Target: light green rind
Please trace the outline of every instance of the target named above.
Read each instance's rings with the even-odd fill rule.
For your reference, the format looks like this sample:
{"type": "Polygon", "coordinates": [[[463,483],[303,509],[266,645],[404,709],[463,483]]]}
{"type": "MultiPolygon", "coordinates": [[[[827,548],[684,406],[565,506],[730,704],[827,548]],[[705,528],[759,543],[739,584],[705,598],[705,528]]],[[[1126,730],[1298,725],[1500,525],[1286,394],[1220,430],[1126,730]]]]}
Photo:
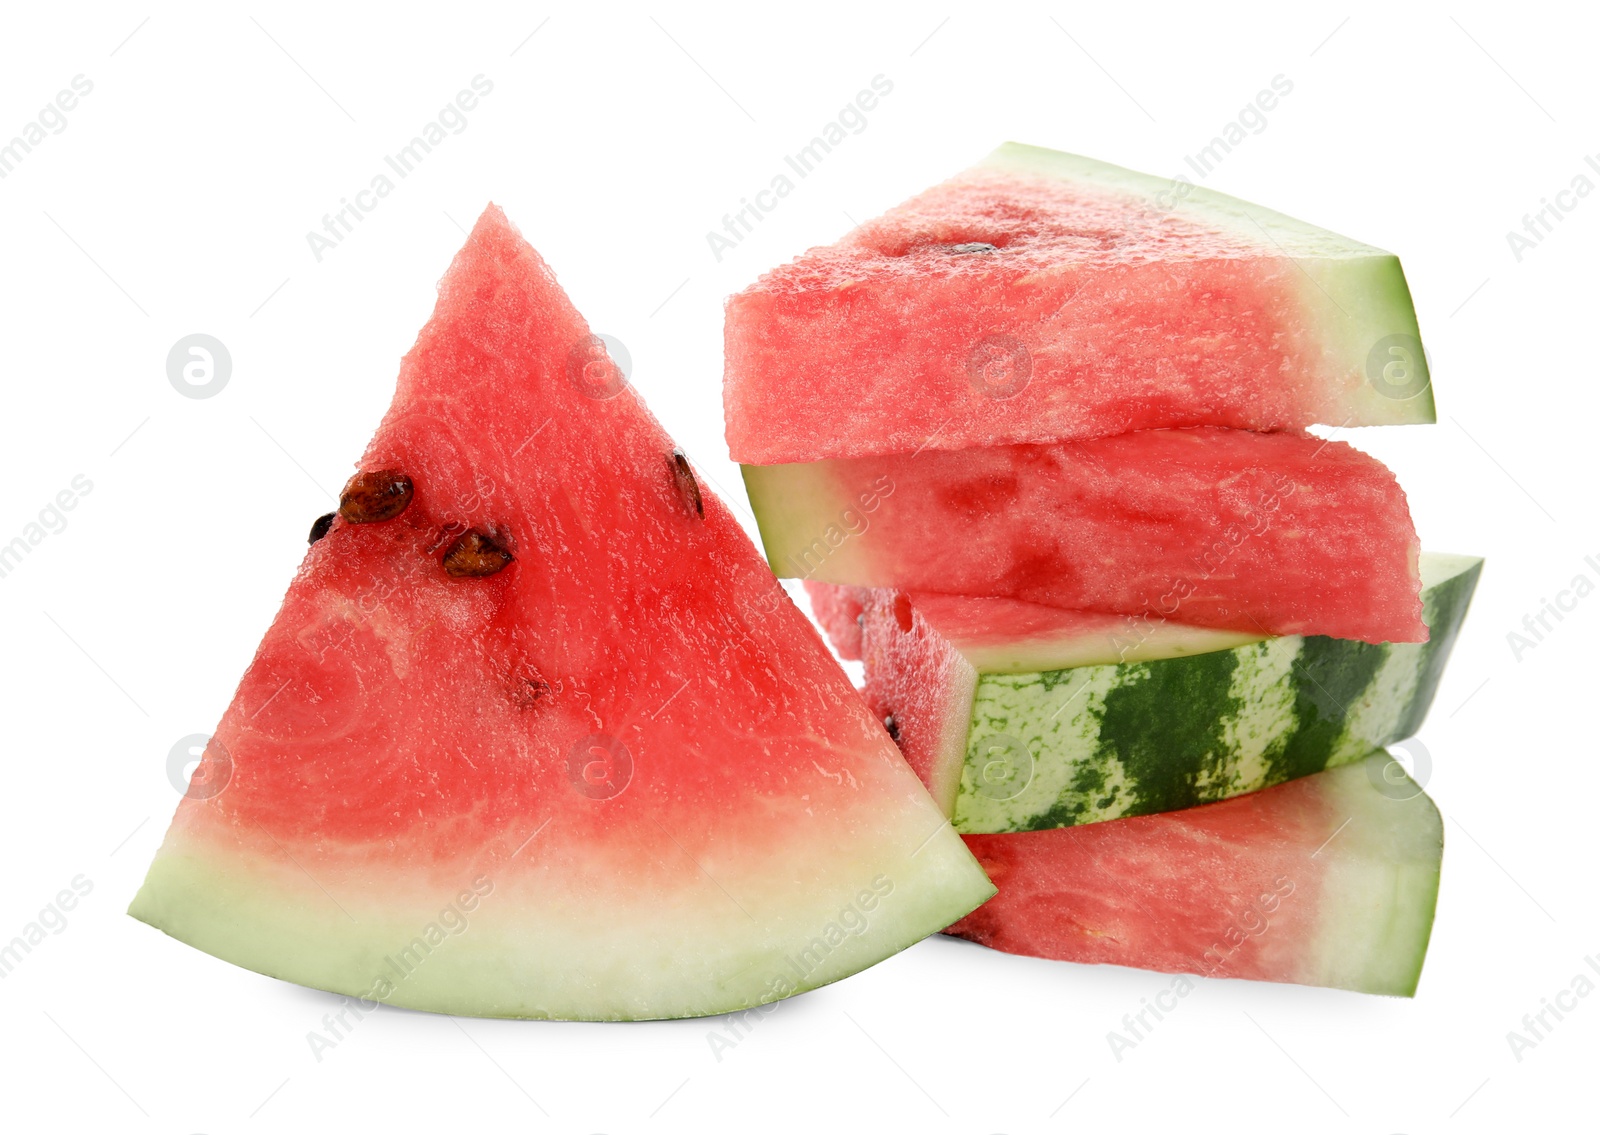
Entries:
{"type": "Polygon", "coordinates": [[[1154,209],[1179,214],[1192,214],[1211,225],[1237,233],[1251,242],[1280,249],[1286,255],[1311,258],[1362,258],[1389,255],[1382,250],[1278,212],[1176,177],[1170,179],[1143,173],[1079,155],[1008,141],[997,148],[982,161],[979,167],[1097,185],[1128,196],[1144,199],[1154,209]]]}
{"type": "Polygon", "coordinates": [[[1435,805],[1386,753],[1376,752],[1362,763],[1326,773],[1325,794],[1336,815],[1346,817],[1315,856],[1325,860],[1312,953],[1303,962],[1299,982],[1409,998],[1415,993],[1425,959],[1436,908],[1444,841],[1442,819],[1435,805]]]}
{"type": "Polygon", "coordinates": [[[1266,635],[1153,620],[1107,617],[1105,630],[1091,633],[1072,633],[1007,642],[951,636],[951,640],[976,668],[987,674],[1021,674],[1051,669],[1180,658],[1239,647],[1262,641],[1266,635]]]}
{"type": "Polygon", "coordinates": [[[1039,830],[1184,808],[1233,796],[1360,759],[1371,749],[1409,737],[1421,725],[1481,569],[1481,558],[1423,555],[1423,612],[1433,634],[1429,644],[1369,644],[1298,635],[1265,639],[1226,650],[1156,660],[998,673],[979,670],[964,749],[945,750],[941,763],[958,763],[961,770],[951,815],[957,831],[969,834],[1039,830]]]}
{"type": "Polygon", "coordinates": [[[858,537],[868,531],[879,502],[874,496],[866,508],[862,500],[852,499],[838,484],[830,461],[763,466],[743,465],[741,470],[769,565],[778,577],[853,583],[859,586],[882,586],[890,581],[879,578],[858,537]]]}
{"type": "MultiPolygon", "coordinates": [[[[722,868],[716,883],[702,877],[679,893],[665,894],[609,870],[586,882],[559,868],[531,868],[523,862],[460,872],[461,880],[449,886],[419,883],[399,867],[374,866],[365,880],[307,874],[171,835],[128,911],[132,916],[215,957],[269,976],[371,1002],[456,1015],[546,1019],[629,1020],[701,1016],[751,1009],[852,975],[936,932],[990,897],[994,889],[948,824],[928,831],[902,823],[894,831],[841,833],[840,846],[783,854],[781,862],[722,868]],[[458,898],[475,885],[479,896],[467,911],[458,898]]],[[[939,822],[932,805],[899,811],[924,822],[939,822]]]]}
{"type": "Polygon", "coordinates": [[[1099,185],[1142,201],[1154,213],[1188,216],[1209,227],[1221,228],[1267,254],[1291,258],[1298,268],[1305,310],[1315,315],[1325,354],[1339,371],[1354,359],[1363,383],[1342,393],[1339,412],[1347,418],[1327,421],[1330,426],[1435,423],[1436,410],[1413,302],[1399,260],[1394,255],[1288,216],[1180,178],[1164,179],[1084,157],[1018,143],[1006,143],[989,155],[979,167],[1099,185]],[[1394,340],[1406,348],[1415,379],[1402,385],[1383,378],[1382,367],[1392,360],[1385,346],[1394,340]]]}
{"type": "MultiPolygon", "coordinates": [[[[1408,284],[1398,257],[1385,253],[1354,261],[1333,259],[1297,261],[1304,274],[1303,299],[1309,309],[1322,312],[1323,350],[1330,358],[1362,360],[1363,385],[1345,394],[1342,405],[1349,424],[1372,425],[1429,424],[1438,420],[1430,370],[1408,284]],[[1408,369],[1391,379],[1386,377],[1386,366],[1401,360],[1408,369]]],[[[1328,421],[1328,425],[1339,426],[1347,423],[1328,421]]]]}

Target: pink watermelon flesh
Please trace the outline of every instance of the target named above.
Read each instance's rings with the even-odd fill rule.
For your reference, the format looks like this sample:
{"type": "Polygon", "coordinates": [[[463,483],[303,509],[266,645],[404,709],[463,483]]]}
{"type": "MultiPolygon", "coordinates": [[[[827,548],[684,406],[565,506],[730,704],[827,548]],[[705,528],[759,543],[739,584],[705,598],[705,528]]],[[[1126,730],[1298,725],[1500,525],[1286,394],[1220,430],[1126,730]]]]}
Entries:
{"type": "Polygon", "coordinates": [[[1343,443],[1292,433],[1265,434],[1205,427],[1148,431],[1084,442],[1001,447],[743,468],[770,564],[779,575],[849,585],[1020,599],[1051,606],[1161,619],[1260,634],[1316,634],[1375,642],[1427,641],[1421,614],[1418,542],[1404,494],[1383,464],[1343,443]]]}
{"type": "Polygon", "coordinates": [[[997,896],[946,931],[1005,952],[1084,963],[1114,964],[1177,973],[1288,982],[1410,997],[1415,989],[1431,934],[1442,850],[1442,822],[1432,802],[1379,751],[1364,763],[1331,770],[1234,799],[1185,810],[1054,830],[964,837],[1000,891],[997,896]]]}
{"type": "Polygon", "coordinates": [[[771,273],[727,302],[724,394],[727,437],[735,461],[760,464],[1102,436],[1150,428],[1210,424],[1256,430],[1434,421],[1433,402],[1410,294],[1398,261],[1387,253],[1201,187],[1183,186],[1083,158],[1008,144],[981,164],[771,273]]]}
{"type": "Polygon", "coordinates": [[[238,965],[314,987],[409,1007],[488,1016],[625,1019],[725,1013],[838,979],[901,949],[976,906],[993,890],[722,503],[673,460],[674,445],[604,356],[545,264],[492,205],[441,283],[435,314],[402,364],[395,400],[361,462],[362,470],[403,470],[415,484],[411,506],[388,522],[352,524],[340,518],[309,551],[201,763],[131,913],[181,940],[238,965]],[[511,565],[485,578],[453,578],[440,566],[445,547],[470,526],[514,553],[511,565]]]}
{"type": "MultiPolygon", "coordinates": [[[[936,800],[947,812],[955,799],[960,771],[941,758],[945,751],[965,750],[971,715],[958,712],[956,707],[971,706],[977,675],[953,640],[929,634],[912,634],[916,616],[911,596],[885,589],[866,592],[862,648],[865,685],[863,695],[877,717],[896,721],[895,739],[906,760],[936,800]],[[883,634],[875,629],[878,619],[885,623],[883,634]],[[899,634],[887,631],[890,623],[899,634]]],[[[951,596],[952,602],[984,602],[951,596]]],[[[1036,610],[1036,605],[1015,605],[1036,610]]],[[[1116,616],[1091,616],[1112,619],[1116,616]]]]}
{"type": "Polygon", "coordinates": [[[865,589],[834,585],[807,580],[804,585],[813,613],[840,658],[847,660],[860,660],[862,656],[862,623],[865,589]]]}

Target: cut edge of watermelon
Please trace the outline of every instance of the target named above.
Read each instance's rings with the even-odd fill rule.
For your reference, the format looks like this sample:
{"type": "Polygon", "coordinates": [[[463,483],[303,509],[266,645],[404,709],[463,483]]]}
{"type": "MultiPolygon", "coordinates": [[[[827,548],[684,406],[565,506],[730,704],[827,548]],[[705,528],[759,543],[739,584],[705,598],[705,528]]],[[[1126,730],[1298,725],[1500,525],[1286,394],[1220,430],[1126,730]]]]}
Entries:
{"type": "MultiPolygon", "coordinates": [[[[984,636],[964,620],[946,620],[945,614],[954,612],[955,605],[944,595],[911,593],[912,606],[923,609],[932,628],[953,643],[977,670],[984,674],[1011,674],[1066,669],[1075,667],[1164,660],[1233,649],[1271,638],[1265,634],[1196,626],[1152,617],[1122,616],[1048,608],[1040,609],[1058,615],[1062,629],[1008,642],[984,636]]],[[[1020,600],[985,600],[989,603],[1016,603],[1037,608],[1020,600]]]]}
{"type": "Polygon", "coordinates": [[[1258,245],[1265,254],[1292,258],[1300,268],[1303,310],[1324,315],[1321,330],[1325,350],[1333,357],[1368,359],[1368,374],[1339,411],[1324,406],[1319,420],[1333,427],[1355,421],[1368,425],[1431,424],[1437,422],[1437,411],[1413,300],[1398,256],[1278,212],[1201,185],[1146,174],[1087,157],[1009,141],[990,153],[977,168],[1044,177],[1086,181],[1151,202],[1153,208],[1186,215],[1227,229],[1258,245]],[[1411,373],[1401,380],[1397,374],[1383,380],[1391,346],[1403,347],[1411,373]]]}
{"type": "Polygon", "coordinates": [[[915,608],[897,609],[897,593],[889,589],[865,589],[860,592],[863,602],[862,654],[865,665],[863,695],[876,716],[895,723],[896,742],[903,757],[924,786],[942,816],[952,816],[960,787],[961,763],[949,761],[947,754],[956,749],[965,752],[979,673],[953,644],[930,635],[925,621],[915,608]],[[915,634],[872,633],[877,619],[909,619],[905,629],[915,634]],[[896,679],[892,688],[882,680],[886,673],[896,679]],[[918,644],[926,639],[927,650],[918,644]]]}
{"type": "MultiPolygon", "coordinates": [[[[1271,635],[1203,627],[1152,617],[1106,615],[1041,607],[1055,615],[1063,628],[1059,633],[1041,634],[1025,641],[1002,643],[986,639],[961,612],[956,619],[940,618],[946,612],[958,613],[964,597],[909,593],[913,606],[925,612],[929,626],[954,644],[979,672],[986,674],[1024,673],[1088,666],[1163,660],[1234,649],[1276,637],[1271,635]]],[[[1424,597],[1454,579],[1482,569],[1483,557],[1423,551],[1418,555],[1418,572],[1424,597]]],[[[1458,628],[1461,619],[1446,617],[1440,625],[1458,628]]],[[[990,599],[983,603],[1007,604],[1025,601],[990,599]]]]}
{"type": "MultiPolygon", "coordinates": [[[[893,476],[904,476],[909,484],[919,478],[970,477],[958,458],[961,453],[1053,451],[1049,445],[1022,445],[880,457],[845,458],[767,465],[741,464],[740,469],[765,558],[776,577],[866,589],[890,588],[911,593],[962,594],[962,586],[943,587],[944,580],[895,578],[900,572],[896,557],[902,549],[913,564],[921,550],[913,540],[897,546],[882,534],[882,523],[907,523],[890,512],[881,524],[874,516],[898,489],[893,476]]],[[[1191,625],[1242,636],[1234,639],[1190,639],[1187,631],[1156,630],[1148,648],[1188,652],[1208,641],[1223,649],[1277,634],[1321,634],[1370,642],[1427,642],[1427,628],[1421,617],[1420,547],[1404,494],[1392,472],[1369,455],[1344,442],[1324,441],[1317,452],[1336,445],[1362,463],[1358,475],[1387,495],[1382,506],[1405,526],[1406,615],[1396,612],[1378,627],[1376,616],[1344,619],[1344,626],[1329,626],[1325,618],[1316,620],[1318,629],[1299,629],[1312,620],[1302,615],[1292,626],[1276,627],[1274,619],[1260,614],[1249,616],[1250,630],[1235,613],[1211,623],[1190,599],[1186,613],[1191,625]]],[[[1318,439],[1306,434],[1257,433],[1213,427],[1142,431],[1084,442],[1054,443],[1074,457],[1133,439],[1192,433],[1251,438],[1251,445],[1290,439],[1309,444],[1318,439]]],[[[914,496],[920,486],[913,486],[909,516],[921,518],[943,508],[945,524],[969,525],[970,517],[952,518],[953,509],[914,496]]],[[[1157,624],[1130,610],[1123,612],[1136,638],[1141,638],[1157,624]]],[[[1059,609],[1116,614],[1105,606],[1062,603],[1059,609]]],[[[973,561],[962,558],[955,566],[970,570],[973,561]]],[[[969,594],[981,594],[968,581],[969,594]]],[[[1402,602],[1398,593],[1383,598],[1402,602]]]]}

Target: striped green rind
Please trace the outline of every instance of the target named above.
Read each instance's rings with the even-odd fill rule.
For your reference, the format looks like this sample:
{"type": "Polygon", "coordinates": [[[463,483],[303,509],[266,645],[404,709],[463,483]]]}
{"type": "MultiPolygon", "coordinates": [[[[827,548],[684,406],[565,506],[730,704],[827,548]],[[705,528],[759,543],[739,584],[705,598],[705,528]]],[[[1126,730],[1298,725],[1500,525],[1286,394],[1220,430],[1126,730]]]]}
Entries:
{"type": "Polygon", "coordinates": [[[1423,555],[1423,602],[1432,637],[1430,643],[1376,645],[1316,636],[1270,638],[1228,649],[1181,657],[1011,673],[980,672],[973,695],[971,718],[952,818],[958,832],[973,834],[1038,830],[1175,810],[1241,794],[1358,760],[1372,749],[1413,735],[1426,714],[1481,570],[1481,558],[1423,555]]]}

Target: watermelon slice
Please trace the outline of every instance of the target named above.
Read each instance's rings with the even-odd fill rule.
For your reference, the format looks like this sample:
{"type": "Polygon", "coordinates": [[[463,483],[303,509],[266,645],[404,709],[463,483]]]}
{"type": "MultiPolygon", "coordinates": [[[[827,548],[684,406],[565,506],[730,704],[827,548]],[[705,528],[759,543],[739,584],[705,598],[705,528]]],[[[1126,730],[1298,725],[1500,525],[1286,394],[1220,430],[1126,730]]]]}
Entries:
{"type": "Polygon", "coordinates": [[[1425,640],[1416,561],[1420,550],[1403,491],[1383,464],[1345,444],[1292,433],[1266,434],[1204,427],[1149,431],[1086,441],[743,467],[744,477],[769,560],[778,575],[860,586],[1014,598],[1064,608],[1132,615],[1155,614],[1186,623],[1258,634],[1318,634],[1373,642],[1425,640]]]}
{"type": "Polygon", "coordinates": [[[839,656],[846,660],[862,660],[863,611],[868,589],[836,585],[807,580],[804,585],[814,616],[839,656]]]}
{"type": "Polygon", "coordinates": [[[722,503],[709,492],[608,360],[544,263],[492,205],[442,281],[436,312],[403,362],[396,395],[335,517],[315,540],[198,768],[195,779],[130,913],[219,959],[301,984],[389,1004],[458,1014],[610,1020],[711,1014],[746,1008],[847,976],[948,925],[993,889],[722,503]]]}
{"type": "Polygon", "coordinates": [[[870,591],[866,607],[866,697],[877,713],[894,717],[900,748],[961,833],[989,833],[1034,830],[1184,808],[1233,796],[1363,758],[1370,750],[1414,735],[1427,713],[1482,569],[1480,558],[1423,553],[1420,565],[1429,642],[1376,645],[1317,636],[1273,638],[1044,607],[1011,600],[870,591]]]}
{"type": "Polygon", "coordinates": [[[1435,421],[1428,369],[1406,280],[1394,255],[1199,186],[1152,177],[1073,155],[1008,143],[975,167],[824,247],[773,271],[727,303],[724,398],[727,438],[735,461],[761,464],[1103,436],[1150,428],[1207,424],[1257,430],[1435,421]]]}
{"type": "Polygon", "coordinates": [[[1107,963],[1168,972],[1296,983],[1399,996],[1414,995],[1427,949],[1435,909],[1443,844],[1442,822],[1436,807],[1384,752],[1375,753],[1361,764],[1334,769],[1234,799],[1183,811],[1045,831],[964,837],[999,889],[999,895],[946,931],[1006,952],[1085,963],[1107,963]]]}

